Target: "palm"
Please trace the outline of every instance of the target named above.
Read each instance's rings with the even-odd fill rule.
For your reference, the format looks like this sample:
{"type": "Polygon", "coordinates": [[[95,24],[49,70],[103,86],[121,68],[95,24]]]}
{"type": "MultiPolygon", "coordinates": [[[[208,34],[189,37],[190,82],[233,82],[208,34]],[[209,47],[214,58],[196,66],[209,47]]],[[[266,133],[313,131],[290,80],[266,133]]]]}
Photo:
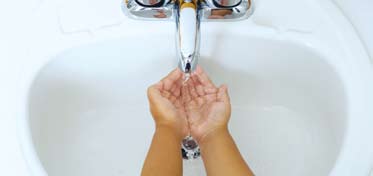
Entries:
{"type": "Polygon", "coordinates": [[[182,74],[179,70],[175,70],[166,77],[156,84],[149,88],[148,95],[150,102],[150,106],[153,116],[157,122],[165,124],[170,124],[176,128],[183,135],[187,135],[188,131],[188,123],[186,119],[186,114],[185,109],[182,102],[181,90],[182,82],[182,74]]]}
{"type": "Polygon", "coordinates": [[[173,121],[177,121],[182,125],[184,126],[181,126],[187,130],[187,124],[186,126],[187,121],[185,120],[187,116],[185,110],[185,109],[182,103],[181,93],[173,91],[173,92],[165,90],[161,90],[161,94],[164,99],[166,108],[170,110],[168,113],[169,113],[171,118],[167,120],[173,121]]]}
{"type": "Polygon", "coordinates": [[[194,137],[198,140],[206,134],[218,127],[226,125],[229,119],[230,111],[229,99],[227,99],[226,91],[225,87],[216,88],[208,78],[201,70],[197,70],[195,75],[193,75],[189,81],[182,88],[182,96],[191,134],[194,137]]]}
{"type": "Polygon", "coordinates": [[[214,94],[210,94],[199,97],[192,98],[189,102],[185,103],[185,106],[188,119],[192,136],[201,136],[213,127],[220,124],[224,123],[224,119],[222,118],[221,117],[222,111],[224,111],[224,103],[222,102],[217,101],[216,97],[217,95],[215,92],[214,94]]]}

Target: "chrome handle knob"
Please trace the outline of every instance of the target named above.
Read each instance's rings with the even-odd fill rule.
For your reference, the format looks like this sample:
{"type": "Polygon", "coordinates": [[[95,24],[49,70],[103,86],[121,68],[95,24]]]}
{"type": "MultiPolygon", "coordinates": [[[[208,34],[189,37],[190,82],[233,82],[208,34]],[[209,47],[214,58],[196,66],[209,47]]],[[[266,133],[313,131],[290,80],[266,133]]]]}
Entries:
{"type": "Polygon", "coordinates": [[[219,8],[231,8],[236,6],[240,4],[242,0],[212,0],[213,5],[219,8]]]}
{"type": "Polygon", "coordinates": [[[160,7],[164,5],[165,4],[165,0],[136,0],[137,3],[142,6],[147,7],[160,7]]]}

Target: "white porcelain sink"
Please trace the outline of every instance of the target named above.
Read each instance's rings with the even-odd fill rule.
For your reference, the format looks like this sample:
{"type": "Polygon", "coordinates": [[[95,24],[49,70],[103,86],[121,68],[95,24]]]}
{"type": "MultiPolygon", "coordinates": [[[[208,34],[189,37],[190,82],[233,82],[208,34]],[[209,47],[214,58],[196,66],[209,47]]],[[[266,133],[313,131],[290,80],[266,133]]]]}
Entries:
{"type": "MultiPolygon", "coordinates": [[[[28,105],[29,121],[33,143],[42,167],[50,176],[88,176],[117,175],[138,175],[153,135],[154,125],[148,109],[146,90],[148,86],[157,81],[177,65],[171,36],[161,36],[155,37],[134,37],[73,48],[59,54],[46,65],[37,75],[30,89],[28,105]]],[[[359,106],[353,100],[349,100],[347,96],[354,96],[354,92],[350,92],[341,70],[336,69],[331,59],[312,48],[294,41],[278,40],[252,36],[243,36],[238,34],[227,36],[221,34],[217,40],[203,40],[200,63],[204,67],[215,82],[228,84],[233,106],[233,112],[230,124],[230,128],[243,156],[258,176],[319,176],[328,175],[336,166],[337,161],[344,146],[349,119],[356,118],[351,106],[359,106]]],[[[200,160],[185,162],[184,175],[204,175],[203,167],[200,160]]],[[[208,38],[217,38],[212,34],[204,36],[208,38]]]]}

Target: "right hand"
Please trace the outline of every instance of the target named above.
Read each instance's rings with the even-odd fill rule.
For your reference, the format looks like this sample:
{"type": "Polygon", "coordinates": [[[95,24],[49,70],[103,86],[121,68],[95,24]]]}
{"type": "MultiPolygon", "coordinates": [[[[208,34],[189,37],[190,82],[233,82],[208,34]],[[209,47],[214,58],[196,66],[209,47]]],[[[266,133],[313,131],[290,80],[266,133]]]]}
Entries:
{"type": "Polygon", "coordinates": [[[153,117],[156,124],[156,129],[165,127],[173,130],[180,140],[188,134],[188,124],[184,108],[180,89],[181,89],[182,85],[182,73],[178,68],[171,72],[171,73],[156,84],[148,88],[148,96],[150,107],[151,112],[153,117]]]}
{"type": "Polygon", "coordinates": [[[182,97],[189,124],[190,133],[196,140],[199,144],[203,143],[204,139],[213,134],[222,130],[226,131],[228,128],[228,122],[230,118],[231,112],[230,98],[229,97],[227,87],[224,85],[217,88],[211,81],[199,65],[196,70],[186,84],[182,89],[182,97]]]}

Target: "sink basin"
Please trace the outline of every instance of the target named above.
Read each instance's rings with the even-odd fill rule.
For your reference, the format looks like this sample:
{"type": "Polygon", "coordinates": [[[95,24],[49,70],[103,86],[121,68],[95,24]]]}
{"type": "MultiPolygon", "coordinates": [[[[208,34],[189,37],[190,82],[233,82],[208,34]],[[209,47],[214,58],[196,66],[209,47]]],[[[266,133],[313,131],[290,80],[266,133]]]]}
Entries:
{"type": "MultiPolygon", "coordinates": [[[[139,175],[145,157],[154,131],[154,124],[148,109],[146,90],[148,86],[156,82],[174,68],[177,63],[173,49],[173,37],[161,35],[157,37],[136,37],[102,42],[73,48],[60,53],[41,69],[35,78],[29,91],[28,114],[32,140],[38,159],[46,173],[52,176],[88,176],[117,175],[139,175]]],[[[232,101],[233,112],[230,124],[230,130],[244,158],[258,176],[301,176],[327,175],[333,170],[340,153],[346,135],[349,105],[347,98],[346,87],[340,74],[327,57],[316,50],[301,43],[289,40],[278,40],[255,36],[242,36],[238,34],[227,37],[219,36],[218,41],[203,41],[200,63],[216,84],[227,83],[232,101]]],[[[201,159],[185,161],[184,175],[204,175],[201,159]]],[[[212,34],[206,38],[217,38],[212,34]]]]}

